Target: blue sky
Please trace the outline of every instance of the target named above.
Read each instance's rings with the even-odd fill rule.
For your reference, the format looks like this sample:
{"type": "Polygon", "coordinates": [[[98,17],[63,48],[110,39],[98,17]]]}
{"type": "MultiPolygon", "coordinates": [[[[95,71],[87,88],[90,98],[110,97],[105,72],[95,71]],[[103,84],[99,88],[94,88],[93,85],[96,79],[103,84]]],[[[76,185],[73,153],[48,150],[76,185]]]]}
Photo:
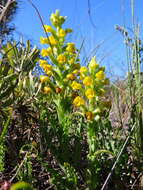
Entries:
{"type": "MultiPolygon", "coordinates": [[[[84,65],[84,59],[82,58],[97,54],[96,55],[98,61],[101,61],[101,64],[107,66],[107,72],[111,75],[123,75],[126,70],[126,66],[125,49],[122,36],[119,32],[115,30],[115,25],[125,26],[131,29],[132,25],[131,23],[132,19],[131,14],[131,0],[90,0],[90,13],[92,20],[92,22],[90,18],[88,12],[89,9],[88,4],[88,0],[34,0],[32,1],[39,10],[44,20],[45,24],[50,24],[49,17],[52,12],[56,12],[54,11],[58,8],[63,16],[67,16],[67,21],[64,26],[73,29],[74,33],[69,36],[69,40],[76,43],[79,49],[84,39],[83,48],[81,54],[81,60],[84,65]],[[94,53],[90,53],[95,49],[94,53]]],[[[16,31],[15,36],[18,40],[22,35],[25,40],[31,40],[33,44],[37,45],[40,49],[42,47],[39,42],[39,38],[44,35],[39,19],[33,7],[29,4],[28,0],[20,0],[19,9],[15,18],[14,23],[16,27],[16,31]]],[[[136,20],[140,22],[141,28],[143,24],[143,16],[142,12],[143,8],[143,0],[135,0],[135,10],[136,20]]]]}

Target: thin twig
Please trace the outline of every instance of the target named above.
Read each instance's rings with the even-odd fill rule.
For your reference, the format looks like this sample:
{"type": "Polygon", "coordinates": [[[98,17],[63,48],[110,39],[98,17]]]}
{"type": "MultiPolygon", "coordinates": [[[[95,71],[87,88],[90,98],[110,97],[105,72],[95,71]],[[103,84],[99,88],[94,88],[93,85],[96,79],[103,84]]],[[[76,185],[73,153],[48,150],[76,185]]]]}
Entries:
{"type": "Polygon", "coordinates": [[[27,157],[28,153],[27,151],[26,153],[23,160],[22,161],[19,166],[15,174],[14,175],[9,181],[12,182],[17,175],[20,170],[22,167],[27,157]]]}
{"type": "Polygon", "coordinates": [[[38,9],[33,3],[31,0],[28,0],[29,2],[36,11],[40,20],[43,27],[45,31],[46,34],[45,26],[44,28],[44,22],[42,17],[38,9]]]}
{"type": "Polygon", "coordinates": [[[108,183],[111,176],[119,160],[122,153],[123,153],[124,149],[127,144],[131,134],[134,129],[136,125],[134,124],[131,129],[130,133],[124,143],[119,153],[118,154],[118,155],[115,162],[114,163],[109,174],[108,175],[101,189],[101,190],[105,190],[104,189],[108,183]]]}
{"type": "Polygon", "coordinates": [[[140,173],[134,182],[131,187],[132,190],[138,180],[142,174],[143,173],[140,173]]]}
{"type": "MultiPolygon", "coordinates": [[[[46,37],[49,39],[49,37],[44,26],[44,22],[42,17],[38,9],[33,3],[31,0],[28,0],[29,2],[35,10],[38,15],[39,18],[45,33],[46,37]]],[[[49,44],[52,50],[52,53],[54,57],[54,55],[53,48],[51,44],[50,40],[49,40],[49,44]]]]}
{"type": "Polygon", "coordinates": [[[88,0],[88,13],[90,21],[93,27],[96,28],[96,27],[92,19],[91,13],[91,9],[90,0],[88,0]]]}

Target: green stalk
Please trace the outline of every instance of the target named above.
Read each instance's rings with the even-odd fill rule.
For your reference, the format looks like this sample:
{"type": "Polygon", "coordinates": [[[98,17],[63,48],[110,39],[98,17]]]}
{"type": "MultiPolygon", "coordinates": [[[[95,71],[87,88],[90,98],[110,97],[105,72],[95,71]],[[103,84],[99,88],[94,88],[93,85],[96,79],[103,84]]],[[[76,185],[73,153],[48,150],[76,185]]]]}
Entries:
{"type": "Polygon", "coordinates": [[[4,169],[5,161],[4,163],[5,155],[6,147],[5,146],[6,134],[7,136],[8,129],[10,122],[10,116],[4,124],[4,126],[2,132],[0,136],[0,171],[1,173],[4,169]]]}
{"type": "Polygon", "coordinates": [[[134,34],[134,38],[132,50],[132,56],[133,72],[135,80],[133,86],[134,92],[134,102],[135,100],[133,107],[134,105],[135,109],[133,109],[133,119],[137,125],[136,127],[135,134],[136,147],[139,147],[139,156],[142,152],[143,154],[143,140],[142,142],[143,136],[143,125],[142,110],[141,99],[142,95],[141,78],[141,61],[140,48],[139,27],[140,26],[135,23],[135,1],[133,0],[131,0],[131,4],[132,20],[133,30],[134,34]]]}

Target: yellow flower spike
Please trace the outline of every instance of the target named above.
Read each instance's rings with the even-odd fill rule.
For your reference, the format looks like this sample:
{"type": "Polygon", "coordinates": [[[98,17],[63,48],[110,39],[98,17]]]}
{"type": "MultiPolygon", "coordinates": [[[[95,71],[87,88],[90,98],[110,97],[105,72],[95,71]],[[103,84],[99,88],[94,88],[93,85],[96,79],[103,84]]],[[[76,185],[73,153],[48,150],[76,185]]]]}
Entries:
{"type": "Polygon", "coordinates": [[[58,54],[57,60],[60,64],[65,63],[67,60],[65,55],[61,54],[59,56],[58,54]]]}
{"type": "Polygon", "coordinates": [[[76,50],[75,45],[74,43],[67,43],[66,51],[70,53],[75,53],[76,50]]]}
{"type": "Polygon", "coordinates": [[[50,87],[46,86],[45,85],[44,89],[43,89],[45,94],[48,94],[52,92],[50,91],[52,91],[50,87]]]}
{"type": "Polygon", "coordinates": [[[40,43],[43,44],[48,44],[49,42],[48,38],[42,37],[40,37],[40,43]]]}
{"type": "Polygon", "coordinates": [[[67,75],[66,78],[70,80],[75,80],[75,78],[76,78],[74,74],[71,73],[67,75]]]}
{"type": "Polygon", "coordinates": [[[98,71],[95,75],[96,79],[101,80],[103,80],[105,77],[104,71],[102,70],[98,71]]]}
{"type": "Polygon", "coordinates": [[[66,34],[65,30],[61,28],[58,32],[58,34],[57,32],[58,37],[65,37],[66,35],[66,34]]]}
{"type": "Polygon", "coordinates": [[[82,73],[86,73],[88,71],[87,67],[81,67],[80,70],[81,75],[82,73]]]}
{"type": "Polygon", "coordinates": [[[95,55],[91,60],[88,66],[90,70],[93,70],[99,67],[99,63],[98,65],[95,57],[95,55]]]}
{"type": "Polygon", "coordinates": [[[47,33],[50,32],[54,31],[53,30],[53,28],[52,27],[48,25],[44,25],[44,28],[47,33]]]}
{"type": "Polygon", "coordinates": [[[77,81],[73,81],[71,85],[72,89],[74,90],[78,90],[82,88],[81,84],[76,82],[77,81]]]}
{"type": "Polygon", "coordinates": [[[89,111],[85,113],[85,116],[87,120],[93,120],[94,118],[94,114],[91,112],[89,111]]]}
{"type": "Polygon", "coordinates": [[[83,83],[85,86],[89,86],[93,84],[93,79],[90,77],[88,76],[84,78],[83,83]]]}
{"type": "Polygon", "coordinates": [[[95,97],[95,93],[93,89],[90,88],[86,90],[85,93],[86,97],[89,99],[91,99],[95,97]]]}
{"type": "Polygon", "coordinates": [[[74,99],[73,104],[78,107],[84,105],[85,103],[84,99],[79,96],[78,96],[74,99]]]}
{"type": "Polygon", "coordinates": [[[41,83],[47,82],[49,79],[49,77],[48,76],[40,75],[40,79],[41,83]]]}
{"type": "Polygon", "coordinates": [[[42,57],[46,57],[50,55],[49,54],[47,50],[48,49],[42,49],[41,52],[42,57]]]}
{"type": "Polygon", "coordinates": [[[54,38],[55,37],[51,35],[51,37],[50,35],[48,39],[49,41],[47,42],[51,45],[57,45],[58,41],[54,38]]]}

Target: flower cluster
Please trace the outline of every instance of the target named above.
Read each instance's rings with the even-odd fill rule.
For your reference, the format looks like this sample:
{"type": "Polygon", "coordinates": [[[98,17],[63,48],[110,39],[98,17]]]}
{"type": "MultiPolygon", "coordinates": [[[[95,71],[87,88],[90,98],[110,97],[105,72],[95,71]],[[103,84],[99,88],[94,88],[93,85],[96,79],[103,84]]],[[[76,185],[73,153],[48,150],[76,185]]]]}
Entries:
{"type": "Polygon", "coordinates": [[[45,44],[47,47],[41,50],[42,59],[39,60],[39,64],[44,69],[45,75],[40,76],[40,80],[43,86],[43,93],[48,94],[54,95],[53,97],[59,96],[64,97],[68,97],[68,101],[71,100],[72,104],[77,108],[83,113],[87,120],[99,119],[103,113],[103,112],[110,104],[104,97],[106,93],[106,86],[109,82],[105,75],[105,67],[100,67],[95,58],[95,57],[92,58],[87,66],[81,66],[79,62],[80,62],[78,55],[79,55],[78,49],[76,48],[74,43],[70,42],[66,43],[66,37],[68,33],[73,31],[70,29],[63,29],[62,26],[66,18],[62,16],[60,16],[59,11],[55,11],[57,12],[52,14],[50,18],[52,26],[48,25],[44,25],[44,30],[47,37],[41,37],[40,40],[41,44],[45,44]]]}
{"type": "Polygon", "coordinates": [[[78,96],[74,98],[73,103],[75,106],[80,108],[85,115],[86,119],[89,120],[94,120],[92,119],[98,120],[104,114],[106,109],[108,109],[111,105],[110,101],[109,101],[105,99],[106,93],[106,87],[109,83],[109,81],[105,74],[104,69],[105,71],[104,67],[100,67],[98,63],[97,62],[95,57],[93,57],[90,61],[87,67],[80,67],[79,73],[80,77],[80,79],[78,82],[74,81],[73,81],[71,86],[74,91],[76,90],[78,92],[78,96]]]}
{"type": "MultiPolygon", "coordinates": [[[[56,14],[52,13],[50,18],[52,26],[48,25],[44,25],[44,29],[46,36],[46,37],[41,36],[40,41],[40,43],[48,47],[42,49],[41,52],[42,59],[40,59],[39,63],[40,65],[43,69],[45,73],[45,76],[41,76],[40,79],[43,84],[47,85],[48,85],[48,89],[52,87],[50,86],[53,81],[55,88],[55,89],[51,89],[51,91],[44,90],[45,93],[51,93],[52,91],[56,93],[60,93],[63,92],[64,94],[65,85],[66,87],[69,82],[70,81],[75,80],[77,75],[78,75],[79,61],[77,55],[77,50],[74,43],[70,42],[69,43],[65,43],[65,39],[68,33],[72,32],[72,30],[68,28],[63,30],[62,26],[65,21],[66,17],[60,16],[59,11],[56,11],[56,14]],[[49,77],[49,80],[47,80],[47,77],[49,77]],[[56,89],[61,89],[60,91],[56,89]]],[[[43,85],[43,90],[44,88],[45,90],[44,85],[43,85]]]]}

